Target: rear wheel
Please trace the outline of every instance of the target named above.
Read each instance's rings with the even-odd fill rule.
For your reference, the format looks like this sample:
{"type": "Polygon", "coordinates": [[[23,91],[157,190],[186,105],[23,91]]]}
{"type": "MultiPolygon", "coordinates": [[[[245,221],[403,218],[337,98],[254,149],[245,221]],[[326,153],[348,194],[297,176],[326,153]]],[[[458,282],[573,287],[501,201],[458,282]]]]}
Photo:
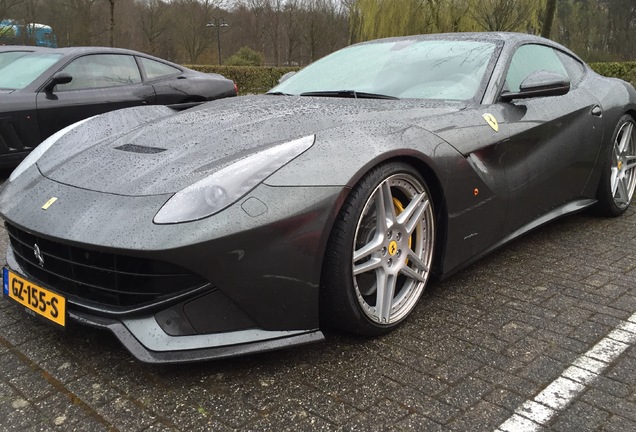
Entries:
{"type": "Polygon", "coordinates": [[[435,221],[432,200],[428,189],[420,174],[410,166],[402,163],[390,163],[374,168],[355,186],[343,206],[332,231],[325,260],[321,304],[322,320],[333,326],[359,334],[370,335],[383,334],[393,329],[412,312],[427,283],[432,263],[435,237],[435,221]]]}
{"type": "Polygon", "coordinates": [[[597,193],[598,204],[597,208],[600,213],[609,216],[619,216],[626,210],[631,203],[636,185],[636,125],[633,118],[625,114],[619,121],[615,129],[612,139],[612,145],[607,154],[604,170],[602,174],[597,193]]]}

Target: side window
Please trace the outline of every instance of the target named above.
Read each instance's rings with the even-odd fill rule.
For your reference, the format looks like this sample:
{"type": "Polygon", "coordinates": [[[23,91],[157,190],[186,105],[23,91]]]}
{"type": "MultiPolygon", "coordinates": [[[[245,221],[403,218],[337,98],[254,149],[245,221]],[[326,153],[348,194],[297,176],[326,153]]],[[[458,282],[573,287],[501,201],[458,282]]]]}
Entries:
{"type": "Polygon", "coordinates": [[[141,76],[137,65],[133,56],[128,55],[110,54],[96,54],[81,57],[75,60],[64,68],[62,71],[70,74],[74,78],[70,83],[57,86],[57,91],[62,91],[82,89],[91,89],[129,85],[141,82],[141,76]]]}
{"type": "Polygon", "coordinates": [[[148,80],[169,76],[180,74],[182,71],[179,69],[169,65],[156,61],[142,57],[138,57],[148,80]]]}
{"type": "Polygon", "coordinates": [[[566,69],[569,76],[571,80],[571,85],[574,86],[578,85],[583,79],[585,75],[586,70],[584,65],[576,59],[567,54],[557,50],[557,54],[566,69]]]}
{"type": "Polygon", "coordinates": [[[538,71],[545,71],[557,73],[567,77],[568,75],[562,63],[556,53],[552,48],[540,45],[529,44],[521,46],[516,52],[513,57],[506,77],[506,85],[508,90],[512,92],[518,92],[520,89],[520,83],[532,73],[538,71]]]}

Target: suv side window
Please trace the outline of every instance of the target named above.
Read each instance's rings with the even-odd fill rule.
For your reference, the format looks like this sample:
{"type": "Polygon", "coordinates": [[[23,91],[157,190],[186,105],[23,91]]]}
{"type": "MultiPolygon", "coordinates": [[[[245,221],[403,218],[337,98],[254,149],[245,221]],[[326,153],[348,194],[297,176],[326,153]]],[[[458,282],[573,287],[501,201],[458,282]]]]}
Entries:
{"type": "Polygon", "coordinates": [[[82,89],[90,89],[121,86],[139,83],[142,81],[139,69],[133,56],[116,54],[96,54],[94,55],[89,55],[78,58],[66,66],[63,71],[68,73],[74,78],[70,83],[57,86],[57,91],[62,91],[82,89]]]}
{"type": "Polygon", "coordinates": [[[517,93],[520,89],[520,85],[531,73],[539,71],[546,71],[560,74],[565,77],[569,76],[563,64],[557,55],[556,51],[549,47],[541,45],[529,44],[518,48],[513,57],[506,77],[506,86],[509,91],[517,93]]]}

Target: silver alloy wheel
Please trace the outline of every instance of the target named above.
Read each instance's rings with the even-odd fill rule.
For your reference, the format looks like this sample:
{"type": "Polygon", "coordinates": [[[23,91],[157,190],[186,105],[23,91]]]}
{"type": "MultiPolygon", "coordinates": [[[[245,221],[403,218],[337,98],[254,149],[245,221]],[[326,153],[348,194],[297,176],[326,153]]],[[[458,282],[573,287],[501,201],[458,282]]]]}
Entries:
{"type": "Polygon", "coordinates": [[[424,289],[429,275],[432,261],[435,229],[433,211],[426,189],[417,178],[405,173],[399,173],[391,176],[381,182],[368,199],[358,222],[354,238],[353,269],[353,282],[358,302],[367,317],[378,324],[391,324],[399,322],[411,312],[424,289]]]}
{"type": "Polygon", "coordinates": [[[636,187],[636,144],[634,123],[630,121],[626,121],[620,128],[613,147],[610,182],[612,196],[617,207],[623,209],[627,207],[631,201],[636,187]]]}

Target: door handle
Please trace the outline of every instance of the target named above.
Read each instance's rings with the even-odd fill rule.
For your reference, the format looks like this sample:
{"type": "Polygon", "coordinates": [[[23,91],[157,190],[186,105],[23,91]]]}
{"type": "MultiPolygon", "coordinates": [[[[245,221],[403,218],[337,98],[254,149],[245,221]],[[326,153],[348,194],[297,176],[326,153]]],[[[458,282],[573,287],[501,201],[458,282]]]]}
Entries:
{"type": "Polygon", "coordinates": [[[592,109],[591,114],[597,117],[602,117],[602,109],[600,108],[601,107],[597,105],[592,109]]]}

